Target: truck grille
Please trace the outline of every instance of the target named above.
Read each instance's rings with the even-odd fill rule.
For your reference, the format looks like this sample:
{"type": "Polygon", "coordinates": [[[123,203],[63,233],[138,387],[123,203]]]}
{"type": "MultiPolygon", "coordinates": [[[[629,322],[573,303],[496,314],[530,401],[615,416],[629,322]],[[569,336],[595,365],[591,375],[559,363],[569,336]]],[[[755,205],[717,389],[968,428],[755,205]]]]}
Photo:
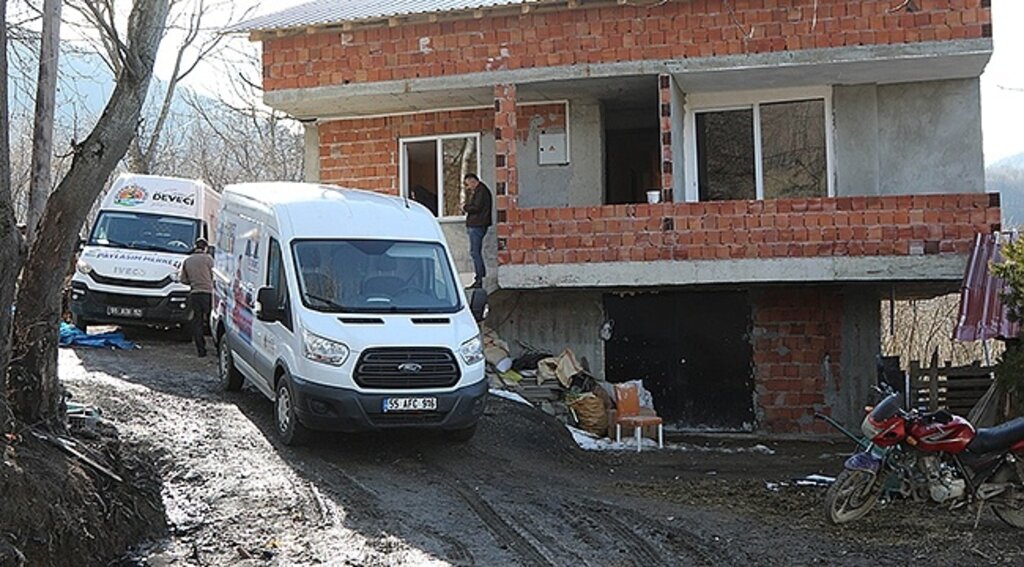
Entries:
{"type": "Polygon", "coordinates": [[[169,276],[159,280],[133,280],[110,277],[102,275],[92,271],[89,275],[95,281],[102,284],[123,287],[146,288],[159,289],[169,285],[172,281],[169,276]]]}
{"type": "Polygon", "coordinates": [[[386,389],[412,389],[449,387],[455,385],[460,378],[460,369],[453,353],[449,349],[440,348],[418,347],[420,348],[375,348],[364,351],[356,365],[353,379],[360,387],[386,389]]]}

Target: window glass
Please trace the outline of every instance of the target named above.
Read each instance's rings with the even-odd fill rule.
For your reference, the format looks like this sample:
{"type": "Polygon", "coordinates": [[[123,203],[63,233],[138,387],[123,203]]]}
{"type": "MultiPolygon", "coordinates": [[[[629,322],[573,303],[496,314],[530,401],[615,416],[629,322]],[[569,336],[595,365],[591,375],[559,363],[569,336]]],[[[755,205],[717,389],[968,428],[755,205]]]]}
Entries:
{"type": "Polygon", "coordinates": [[[757,198],[756,191],[754,148],[753,109],[700,113],[696,115],[699,200],[703,201],[718,200],[751,200],[757,198]]]}
{"type": "Polygon", "coordinates": [[[444,248],[440,243],[382,240],[304,240],[293,243],[303,303],[313,309],[331,312],[456,312],[460,307],[458,289],[444,248]]]}
{"type": "Polygon", "coordinates": [[[270,250],[268,257],[266,281],[266,285],[276,290],[278,301],[277,309],[285,313],[285,319],[283,322],[286,328],[292,329],[291,324],[288,289],[280,245],[276,239],[269,238],[270,250]]]}
{"type": "Polygon", "coordinates": [[[466,197],[463,185],[463,180],[468,173],[478,174],[478,165],[476,143],[475,137],[467,137],[463,138],[449,138],[442,141],[444,216],[459,216],[464,214],[462,208],[466,201],[466,197]]]}
{"type": "Polygon", "coordinates": [[[760,105],[764,198],[769,199],[776,198],[827,197],[827,162],[825,142],[825,117],[824,100],[814,100],[766,104],[760,105]]]}
{"type": "Polygon", "coordinates": [[[97,220],[89,242],[92,245],[161,252],[184,253],[190,252],[198,235],[198,220],[155,214],[102,211],[97,220]]]}

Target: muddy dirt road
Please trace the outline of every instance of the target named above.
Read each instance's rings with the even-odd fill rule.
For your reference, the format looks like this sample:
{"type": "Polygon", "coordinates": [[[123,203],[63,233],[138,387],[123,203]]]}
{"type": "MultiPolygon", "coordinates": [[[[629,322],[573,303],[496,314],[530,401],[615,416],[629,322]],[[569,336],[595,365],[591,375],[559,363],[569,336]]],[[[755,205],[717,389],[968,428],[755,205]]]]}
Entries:
{"type": "Polygon", "coordinates": [[[136,336],[144,348],[130,352],[62,349],[59,372],[77,401],[99,405],[129,441],[148,446],[158,454],[172,537],[140,548],[132,562],[150,565],[708,565],[906,564],[925,560],[931,565],[1024,563],[1024,538],[986,512],[976,530],[971,512],[952,514],[904,506],[878,511],[862,523],[840,530],[822,521],[820,487],[767,486],[812,473],[835,474],[848,444],[769,443],[775,454],[734,450],[752,446],[754,441],[695,443],[687,450],[633,453],[586,453],[578,450],[562,426],[533,409],[494,397],[475,439],[463,446],[418,433],[347,436],[320,434],[306,447],[287,448],[273,440],[271,405],[254,390],[231,394],[219,391],[213,358],[195,359],[191,345],[148,333],[136,336]]]}

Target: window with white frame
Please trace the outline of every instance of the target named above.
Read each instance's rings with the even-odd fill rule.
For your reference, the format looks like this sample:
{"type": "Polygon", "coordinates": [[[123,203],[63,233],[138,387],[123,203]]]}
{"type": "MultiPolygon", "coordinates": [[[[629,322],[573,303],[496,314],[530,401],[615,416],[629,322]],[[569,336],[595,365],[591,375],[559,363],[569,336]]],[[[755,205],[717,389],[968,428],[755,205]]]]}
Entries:
{"type": "Polygon", "coordinates": [[[462,181],[468,173],[480,175],[480,136],[476,133],[400,139],[402,161],[401,184],[403,194],[425,206],[438,217],[447,218],[465,216],[462,207],[467,200],[462,181]]]}
{"type": "Polygon", "coordinates": [[[687,172],[688,186],[687,199],[700,201],[824,197],[831,195],[830,131],[831,127],[830,97],[826,91],[818,89],[810,92],[786,92],[725,95],[691,95],[687,116],[689,124],[687,172]]]}

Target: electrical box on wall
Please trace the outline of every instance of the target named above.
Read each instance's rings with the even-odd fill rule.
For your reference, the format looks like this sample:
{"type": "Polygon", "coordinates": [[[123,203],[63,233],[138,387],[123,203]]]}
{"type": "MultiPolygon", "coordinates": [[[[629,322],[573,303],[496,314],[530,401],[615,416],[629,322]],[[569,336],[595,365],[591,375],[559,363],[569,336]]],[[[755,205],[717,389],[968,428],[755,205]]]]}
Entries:
{"type": "Polygon", "coordinates": [[[565,131],[556,133],[541,133],[539,136],[539,165],[560,165],[568,163],[567,139],[565,131]]]}

